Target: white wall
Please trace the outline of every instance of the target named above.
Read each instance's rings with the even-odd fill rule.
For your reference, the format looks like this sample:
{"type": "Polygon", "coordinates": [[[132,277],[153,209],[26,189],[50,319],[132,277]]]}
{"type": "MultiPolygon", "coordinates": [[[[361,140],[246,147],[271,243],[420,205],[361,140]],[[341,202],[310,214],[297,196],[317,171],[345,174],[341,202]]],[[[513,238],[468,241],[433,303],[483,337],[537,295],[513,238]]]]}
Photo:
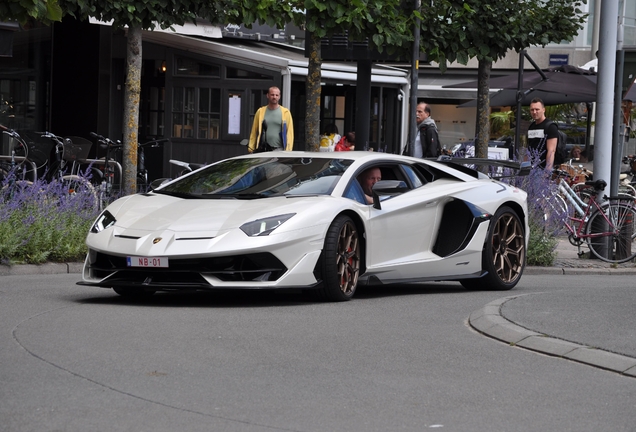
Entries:
{"type": "Polygon", "coordinates": [[[439,133],[440,143],[450,148],[455,144],[466,140],[474,138],[476,121],[476,108],[458,108],[454,105],[431,104],[432,117],[435,119],[439,133]]]}

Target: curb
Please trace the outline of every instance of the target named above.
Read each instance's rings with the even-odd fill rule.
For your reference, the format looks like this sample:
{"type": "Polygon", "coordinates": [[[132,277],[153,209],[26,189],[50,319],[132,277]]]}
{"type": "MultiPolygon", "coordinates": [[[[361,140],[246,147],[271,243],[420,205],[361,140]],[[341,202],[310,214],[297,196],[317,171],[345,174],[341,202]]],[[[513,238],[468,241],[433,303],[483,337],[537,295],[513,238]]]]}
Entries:
{"type": "Polygon", "coordinates": [[[75,273],[79,274],[82,272],[83,262],[74,262],[70,263],[48,263],[37,265],[33,264],[7,265],[0,265],[0,276],[14,276],[33,275],[66,274],[75,273]]]}
{"type": "Polygon", "coordinates": [[[506,302],[522,296],[518,295],[496,300],[469,315],[469,325],[477,331],[487,336],[514,346],[523,348],[552,356],[566,359],[611,371],[627,376],[636,378],[636,358],[614,353],[595,347],[583,345],[552,337],[549,335],[529,330],[510,321],[501,314],[501,307],[506,302]]]}
{"type": "Polygon", "coordinates": [[[625,275],[636,274],[636,267],[611,268],[579,267],[550,267],[528,266],[524,270],[524,275],[567,275],[565,276],[582,275],[586,276],[593,275],[625,275]]]}

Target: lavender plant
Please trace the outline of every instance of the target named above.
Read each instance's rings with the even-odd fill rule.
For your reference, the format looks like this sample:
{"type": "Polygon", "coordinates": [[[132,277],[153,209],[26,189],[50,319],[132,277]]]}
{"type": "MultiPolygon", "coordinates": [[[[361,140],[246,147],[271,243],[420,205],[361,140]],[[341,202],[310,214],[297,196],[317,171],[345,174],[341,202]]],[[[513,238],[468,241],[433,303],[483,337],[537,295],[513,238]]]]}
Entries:
{"type": "Polygon", "coordinates": [[[55,180],[50,182],[38,180],[34,183],[16,180],[15,176],[11,173],[0,182],[0,264],[22,263],[39,264],[49,261],[58,262],[82,260],[86,252],[85,237],[98,212],[94,193],[87,184],[85,179],[75,182],[55,180]]]}
{"type": "Polygon", "coordinates": [[[532,170],[528,176],[514,178],[512,183],[528,193],[528,211],[530,234],[527,256],[527,264],[537,266],[548,266],[553,265],[556,255],[556,248],[558,244],[558,237],[564,233],[569,210],[566,203],[559,198],[558,185],[552,178],[552,173],[539,167],[540,159],[540,154],[530,149],[528,153],[532,166],[532,170]]]}

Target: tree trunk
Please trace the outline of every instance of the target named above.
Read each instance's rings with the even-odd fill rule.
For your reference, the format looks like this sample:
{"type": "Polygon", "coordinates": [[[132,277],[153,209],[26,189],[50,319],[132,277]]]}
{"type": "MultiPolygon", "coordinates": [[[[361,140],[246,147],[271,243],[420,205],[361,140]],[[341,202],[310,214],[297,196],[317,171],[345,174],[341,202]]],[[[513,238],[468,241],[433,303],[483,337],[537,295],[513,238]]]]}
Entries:
{"type": "Polygon", "coordinates": [[[136,193],[138,129],[140,98],[140,92],[142,61],[142,31],[141,27],[133,27],[128,28],[127,39],[127,71],[125,85],[124,104],[123,153],[122,167],[123,173],[122,190],[126,195],[136,193]]]}
{"type": "Polygon", "coordinates": [[[490,132],[489,117],[490,110],[489,89],[489,81],[492,62],[480,58],[478,66],[478,81],[477,104],[477,139],[475,145],[475,158],[488,158],[488,144],[490,132]]]}
{"type": "Polygon", "coordinates": [[[307,151],[318,151],[320,144],[320,118],[321,96],[321,45],[320,38],[310,33],[309,40],[305,42],[310,44],[310,56],[308,62],[308,72],[306,84],[306,110],[305,125],[306,147],[307,151]]]}

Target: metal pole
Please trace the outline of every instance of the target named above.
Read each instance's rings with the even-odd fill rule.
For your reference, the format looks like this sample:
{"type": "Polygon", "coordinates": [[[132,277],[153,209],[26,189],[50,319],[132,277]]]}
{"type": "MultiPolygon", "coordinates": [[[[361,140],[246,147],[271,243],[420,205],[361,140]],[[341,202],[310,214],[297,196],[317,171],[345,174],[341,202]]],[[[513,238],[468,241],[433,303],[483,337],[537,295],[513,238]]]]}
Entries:
{"type": "Polygon", "coordinates": [[[514,141],[512,145],[512,153],[511,157],[514,158],[518,156],[517,152],[520,147],[521,121],[521,103],[523,96],[523,76],[524,64],[525,50],[522,50],[519,54],[519,62],[518,81],[518,85],[516,97],[517,101],[516,105],[515,122],[515,137],[514,141]]]}
{"type": "MultiPolygon", "coordinates": [[[[411,70],[410,102],[409,113],[410,122],[409,137],[409,155],[413,157],[414,153],[415,139],[417,132],[416,113],[419,78],[419,72],[418,74],[419,64],[420,38],[420,19],[416,17],[414,27],[414,38],[412,55],[411,70]]],[[[414,7],[416,11],[420,11],[420,0],[414,0],[414,7]]]]}
{"type": "MultiPolygon", "coordinates": [[[[603,179],[609,184],[611,177],[612,142],[614,115],[614,96],[616,72],[618,1],[602,1],[601,6],[601,12],[599,34],[598,66],[597,83],[597,106],[593,168],[595,180],[603,179]]],[[[607,242],[603,255],[608,256],[610,237],[604,240],[607,242]]],[[[599,201],[603,201],[603,193],[599,193],[598,197],[599,201]]],[[[605,229],[602,227],[593,227],[594,231],[605,229]]],[[[595,240],[602,244],[604,239],[595,240]]]]}
{"type": "Polygon", "coordinates": [[[614,92],[614,125],[612,139],[611,164],[611,176],[608,182],[611,196],[617,196],[619,189],[619,176],[621,165],[621,161],[623,146],[623,136],[622,132],[624,128],[622,105],[623,89],[623,77],[625,54],[623,47],[623,40],[624,30],[623,26],[624,2],[621,0],[619,4],[620,15],[618,16],[617,51],[614,92]]]}
{"type": "Polygon", "coordinates": [[[623,86],[622,88],[623,72],[625,53],[623,49],[619,49],[617,53],[615,87],[614,100],[614,125],[612,137],[611,160],[611,176],[608,182],[611,196],[617,196],[619,189],[619,175],[621,167],[621,162],[623,143],[623,136],[622,131],[624,127],[622,106],[623,86]]]}
{"type": "Polygon", "coordinates": [[[599,35],[599,53],[598,57],[599,65],[597,79],[597,101],[593,169],[595,179],[603,179],[608,181],[611,177],[612,134],[614,115],[614,84],[616,68],[617,38],[618,25],[617,21],[618,13],[618,1],[602,1],[601,6],[601,11],[599,35]]]}

